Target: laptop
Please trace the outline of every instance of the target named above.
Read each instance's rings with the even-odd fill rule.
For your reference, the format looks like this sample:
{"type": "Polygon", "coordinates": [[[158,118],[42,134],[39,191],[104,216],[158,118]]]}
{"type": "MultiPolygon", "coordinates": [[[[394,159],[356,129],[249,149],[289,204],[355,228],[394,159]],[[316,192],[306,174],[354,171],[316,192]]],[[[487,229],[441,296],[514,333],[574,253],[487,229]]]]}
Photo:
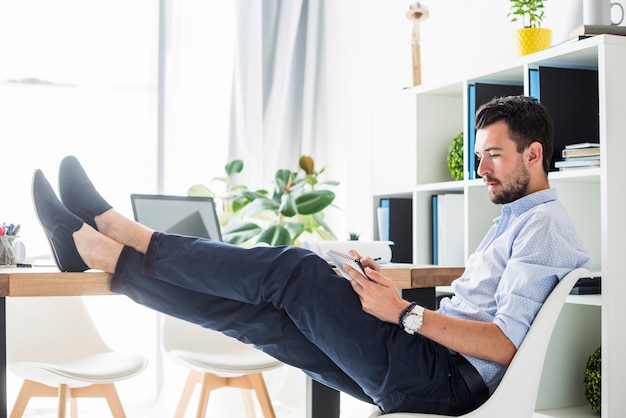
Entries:
{"type": "Polygon", "coordinates": [[[205,238],[217,241],[222,241],[221,231],[217,215],[214,198],[206,197],[175,196],[148,194],[131,194],[131,201],[135,220],[142,224],[158,231],[205,238]]]}

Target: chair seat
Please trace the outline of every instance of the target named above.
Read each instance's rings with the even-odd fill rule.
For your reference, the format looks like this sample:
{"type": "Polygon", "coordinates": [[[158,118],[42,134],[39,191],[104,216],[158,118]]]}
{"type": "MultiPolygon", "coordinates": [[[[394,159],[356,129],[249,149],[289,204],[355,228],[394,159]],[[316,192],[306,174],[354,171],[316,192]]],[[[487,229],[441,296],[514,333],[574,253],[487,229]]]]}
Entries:
{"type": "Polygon", "coordinates": [[[43,383],[52,386],[64,384],[70,387],[76,387],[87,386],[92,384],[111,383],[137,375],[147,367],[147,360],[141,355],[117,353],[113,352],[106,352],[46,362],[28,361],[9,362],[8,367],[11,372],[26,379],[43,383]]]}
{"type": "Polygon", "coordinates": [[[204,352],[175,349],[169,351],[168,354],[178,363],[184,366],[203,372],[209,372],[218,376],[225,377],[230,377],[263,372],[279,367],[282,363],[261,351],[251,347],[246,350],[242,350],[230,353],[224,352],[204,352]]]}

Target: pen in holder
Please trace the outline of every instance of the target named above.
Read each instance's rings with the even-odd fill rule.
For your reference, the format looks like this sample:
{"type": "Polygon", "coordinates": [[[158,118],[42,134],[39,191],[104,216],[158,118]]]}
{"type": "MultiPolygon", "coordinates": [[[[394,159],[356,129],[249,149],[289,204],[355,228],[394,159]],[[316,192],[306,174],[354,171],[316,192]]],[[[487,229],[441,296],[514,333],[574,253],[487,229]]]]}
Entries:
{"type": "Polygon", "coordinates": [[[17,264],[18,261],[11,244],[9,241],[9,237],[5,235],[0,235],[0,265],[9,265],[13,266],[17,264]]]}

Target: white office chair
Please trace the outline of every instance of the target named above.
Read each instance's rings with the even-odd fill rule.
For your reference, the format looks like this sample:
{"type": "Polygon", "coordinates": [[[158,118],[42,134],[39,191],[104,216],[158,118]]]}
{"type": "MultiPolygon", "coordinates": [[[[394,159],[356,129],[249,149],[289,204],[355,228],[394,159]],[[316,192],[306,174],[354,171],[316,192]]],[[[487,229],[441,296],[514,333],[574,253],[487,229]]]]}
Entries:
{"type": "MultiPolygon", "coordinates": [[[[209,396],[212,390],[227,386],[254,390],[265,418],[276,418],[269,396],[262,373],[281,366],[281,362],[257,349],[218,332],[203,328],[194,324],[164,315],[163,320],[162,337],[163,349],[176,363],[191,368],[175,414],[175,418],[183,418],[196,385],[201,384],[197,417],[204,418],[206,414],[209,396]]],[[[248,391],[244,391],[244,399],[249,417],[253,417],[254,413],[248,391]]]]}
{"type": "MultiPolygon", "coordinates": [[[[552,333],[566,298],[576,282],[587,270],[580,268],[572,271],[565,276],[548,297],[533,322],[526,336],[508,368],[500,384],[490,398],[481,406],[475,410],[462,416],[463,418],[476,417],[490,418],[494,417],[521,418],[529,418],[533,416],[543,367],[545,358],[552,333]]],[[[384,414],[376,412],[369,417],[400,418],[432,418],[440,415],[412,413],[400,413],[384,414]]]]}
{"type": "Polygon", "coordinates": [[[22,416],[31,397],[58,397],[58,418],[66,417],[66,403],[70,399],[72,418],[77,417],[76,397],[105,397],[114,418],[124,418],[125,414],[113,382],[136,376],[147,366],[147,361],[142,355],[114,353],[101,338],[91,318],[81,297],[69,297],[14,297],[6,299],[7,345],[7,369],[24,380],[11,414],[11,418],[22,416]]]}

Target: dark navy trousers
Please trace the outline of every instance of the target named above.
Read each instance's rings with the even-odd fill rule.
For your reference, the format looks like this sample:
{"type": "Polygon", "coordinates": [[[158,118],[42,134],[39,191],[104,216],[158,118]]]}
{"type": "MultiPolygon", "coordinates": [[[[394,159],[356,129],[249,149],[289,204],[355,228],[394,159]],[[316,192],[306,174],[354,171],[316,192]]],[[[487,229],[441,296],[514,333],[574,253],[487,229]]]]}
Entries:
{"type": "Polygon", "coordinates": [[[125,246],[118,262],[110,289],[155,310],[219,331],[253,345],[281,361],[301,369],[313,379],[364,401],[377,404],[384,412],[412,411],[456,415],[464,413],[475,407],[470,391],[456,368],[451,354],[446,348],[419,335],[408,335],[395,324],[383,322],[362,311],[359,299],[347,280],[336,274],[326,261],[309,251],[298,247],[263,247],[248,249],[208,240],[169,234],[155,233],[145,256],[125,246]]]}

